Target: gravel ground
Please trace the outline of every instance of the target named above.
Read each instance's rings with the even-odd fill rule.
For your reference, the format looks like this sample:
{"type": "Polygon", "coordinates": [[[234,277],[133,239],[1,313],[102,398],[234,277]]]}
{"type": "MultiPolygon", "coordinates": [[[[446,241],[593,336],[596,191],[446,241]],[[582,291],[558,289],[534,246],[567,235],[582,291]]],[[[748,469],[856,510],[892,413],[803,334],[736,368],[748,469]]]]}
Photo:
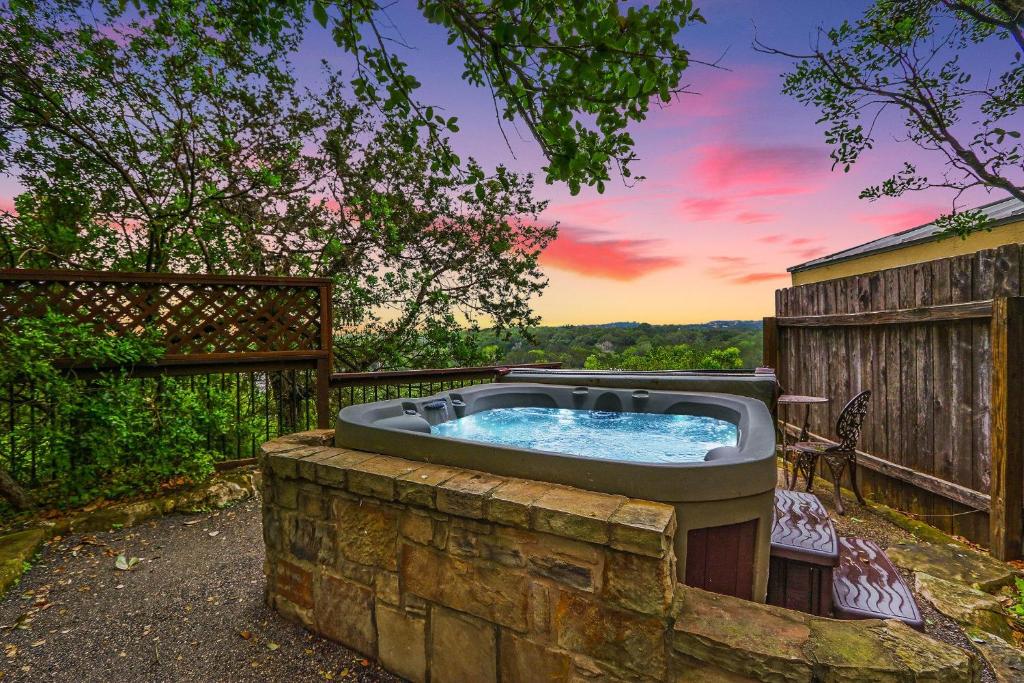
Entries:
{"type": "MultiPolygon", "coordinates": [[[[193,516],[173,515],[129,529],[55,539],[47,544],[39,559],[0,603],[0,681],[108,681],[126,678],[133,681],[256,681],[295,680],[398,681],[370,660],[281,619],[263,604],[262,547],[259,501],[254,499],[227,510],[193,516]],[[114,567],[119,553],[139,561],[126,571],[114,567]]],[[[844,499],[847,516],[835,515],[830,488],[818,483],[816,489],[833,518],[838,534],[869,538],[883,547],[914,540],[914,536],[844,499]]],[[[918,599],[930,635],[965,649],[974,649],[959,627],[918,599]]],[[[990,669],[984,670],[982,681],[995,681],[990,669]]],[[[912,589],[912,577],[904,575],[912,589]]]]}
{"type": "Polygon", "coordinates": [[[0,681],[227,681],[398,681],[360,655],[315,636],[277,616],[263,604],[263,552],[259,501],[251,500],[230,509],[197,516],[173,515],[129,529],[57,539],[47,545],[36,564],[0,603],[0,681]],[[128,571],[115,569],[116,556],[142,558],[128,571]]]}

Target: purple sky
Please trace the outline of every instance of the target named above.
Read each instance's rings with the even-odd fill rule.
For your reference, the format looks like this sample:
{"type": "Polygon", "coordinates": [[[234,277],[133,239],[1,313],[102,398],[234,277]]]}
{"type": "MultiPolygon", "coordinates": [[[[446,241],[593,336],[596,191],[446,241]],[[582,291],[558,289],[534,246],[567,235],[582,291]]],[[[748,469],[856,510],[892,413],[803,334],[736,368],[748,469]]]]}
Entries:
{"type": "MultiPolygon", "coordinates": [[[[490,165],[504,163],[518,170],[539,172],[538,194],[552,202],[545,217],[561,222],[560,237],[542,259],[552,284],[535,305],[547,324],[640,320],[651,322],[698,322],[714,319],[755,318],[772,313],[774,289],[788,283],[788,266],[927,221],[950,206],[951,195],[936,191],[872,203],[856,198],[861,189],[886,177],[906,160],[933,162],[894,137],[900,121],[896,115],[883,122],[891,132],[848,173],[832,172],[822,129],[814,124],[816,114],[779,93],[780,77],[789,61],[755,52],[750,46],[755,32],[768,45],[795,51],[806,49],[820,24],[828,28],[859,14],[867,3],[850,1],[711,0],[700,4],[709,24],[688,26],[678,38],[696,58],[711,61],[722,55],[722,69],[692,66],[683,79],[700,95],[689,95],[652,113],[649,120],[632,128],[640,159],[633,170],[648,179],[631,188],[614,178],[603,196],[586,189],[574,198],[563,185],[544,186],[539,169],[544,163],[533,140],[513,127],[506,129],[513,148],[510,152],[501,137],[489,93],[461,82],[462,56],[446,44],[443,31],[424,22],[412,2],[398,2],[388,11],[398,31],[416,50],[399,50],[423,85],[419,98],[460,118],[461,132],[455,136],[456,150],[490,165]]],[[[295,62],[302,79],[318,79],[320,59],[346,64],[325,30],[314,24],[295,62]]],[[[0,178],[0,205],[6,205],[15,186],[0,178]]],[[[1000,197],[982,194],[969,195],[968,204],[980,204],[1000,197]]]]}

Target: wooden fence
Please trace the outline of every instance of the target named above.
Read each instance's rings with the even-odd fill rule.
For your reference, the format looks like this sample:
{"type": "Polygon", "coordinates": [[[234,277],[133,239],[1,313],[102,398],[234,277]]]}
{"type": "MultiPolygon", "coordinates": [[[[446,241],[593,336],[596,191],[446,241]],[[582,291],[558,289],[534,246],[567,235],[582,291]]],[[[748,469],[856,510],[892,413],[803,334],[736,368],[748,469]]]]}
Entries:
{"type": "MultiPolygon", "coordinates": [[[[49,310],[95,326],[101,333],[138,332],[145,329],[158,331],[165,351],[156,364],[130,368],[134,376],[189,375],[306,369],[316,369],[316,399],[318,427],[330,426],[329,381],[331,370],[331,280],[319,278],[253,277],[51,270],[0,270],[0,324],[22,317],[39,317],[49,310]]],[[[79,374],[101,371],[106,368],[72,368],[79,374]]]]}
{"type": "MultiPolygon", "coordinates": [[[[846,400],[865,388],[874,392],[861,443],[865,491],[880,501],[909,512],[942,529],[991,546],[993,554],[1003,558],[1020,557],[1024,500],[1024,307],[1021,277],[1022,245],[1009,245],[992,250],[779,290],[776,294],[776,316],[765,320],[764,362],[776,368],[784,392],[828,396],[828,406],[811,409],[811,431],[826,438],[834,434],[835,421],[846,400]]],[[[789,423],[801,421],[803,414],[790,416],[789,423]]]]}

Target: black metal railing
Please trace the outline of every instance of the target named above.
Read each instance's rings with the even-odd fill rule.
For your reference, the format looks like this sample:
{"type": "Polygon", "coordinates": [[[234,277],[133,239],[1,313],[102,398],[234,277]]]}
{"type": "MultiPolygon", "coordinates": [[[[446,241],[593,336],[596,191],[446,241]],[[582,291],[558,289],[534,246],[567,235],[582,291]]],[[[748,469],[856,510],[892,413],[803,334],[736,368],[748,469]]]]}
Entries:
{"type": "Polygon", "coordinates": [[[493,382],[503,370],[519,368],[540,369],[559,369],[562,363],[533,363],[450,368],[367,372],[336,373],[331,376],[332,406],[336,411],[345,406],[397,398],[417,398],[448,390],[493,382]]]}

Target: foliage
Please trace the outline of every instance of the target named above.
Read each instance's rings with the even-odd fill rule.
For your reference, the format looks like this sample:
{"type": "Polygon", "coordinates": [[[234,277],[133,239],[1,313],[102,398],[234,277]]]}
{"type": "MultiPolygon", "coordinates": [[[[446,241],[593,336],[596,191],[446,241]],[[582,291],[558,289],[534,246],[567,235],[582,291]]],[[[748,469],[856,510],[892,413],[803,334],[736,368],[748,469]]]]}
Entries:
{"type": "Polygon", "coordinates": [[[1024,94],[1024,6],[1012,0],[876,0],[861,18],[820,33],[818,43],[810,54],[794,54],[757,44],[758,49],[796,59],[794,69],[785,76],[783,91],[802,103],[818,109],[835,165],[847,170],[876,142],[876,125],[886,108],[901,112],[907,141],[943,160],[942,177],[929,176],[909,161],[888,178],[863,190],[860,197],[873,200],[936,187],[954,190],[953,212],[941,220],[946,233],[964,236],[984,225],[978,211],[957,212],[957,200],[964,191],[977,187],[1005,192],[1024,201],[1021,171],[1024,154],[1020,129],[1024,94]]]}
{"type": "Polygon", "coordinates": [[[1015,592],[1011,597],[1012,601],[1007,610],[1020,621],[1024,621],[1024,579],[1016,576],[1014,580],[1015,586],[1015,592]]]}
{"type": "Polygon", "coordinates": [[[654,325],[643,323],[618,323],[607,325],[538,327],[530,330],[528,335],[516,334],[502,339],[488,330],[481,335],[482,353],[488,363],[560,362],[569,368],[677,369],[757,367],[761,362],[762,341],[760,322],[729,321],[694,325],[654,325]]]}
{"type": "Polygon", "coordinates": [[[249,25],[247,20],[279,11],[268,6],[243,17],[234,2],[154,3],[135,17],[121,15],[118,4],[100,4],[107,13],[84,13],[74,0],[44,3],[18,2],[0,10],[6,30],[0,32],[0,122],[0,171],[15,176],[26,191],[16,199],[16,212],[0,215],[0,256],[9,266],[252,274],[319,275],[335,280],[334,319],[344,333],[336,350],[339,368],[357,370],[457,361],[468,356],[462,328],[484,317],[500,329],[536,324],[528,301],[547,285],[537,265],[538,254],[555,235],[554,227],[536,222],[544,203],[533,198],[533,179],[499,167],[487,171],[472,159],[453,165],[449,140],[437,131],[427,134],[414,120],[371,114],[357,81],[355,101],[350,101],[342,75],[325,64],[322,88],[311,92],[298,89],[289,58],[302,39],[303,19],[284,10],[263,24],[249,25]]]}
{"type": "MultiPolygon", "coordinates": [[[[498,121],[523,122],[547,158],[547,181],[566,181],[574,195],[584,183],[603,191],[612,165],[627,179],[635,156],[627,124],[644,120],[655,97],[666,103],[679,88],[681,75],[691,61],[688,52],[677,43],[677,35],[688,24],[704,20],[690,0],[665,0],[626,7],[620,0],[499,0],[418,0],[417,6],[427,21],[445,28],[448,42],[460,51],[464,65],[463,79],[490,92],[498,121]]],[[[313,0],[312,11],[318,22],[331,30],[337,45],[357,59],[358,73],[353,84],[361,102],[377,107],[391,119],[409,120],[436,136],[442,130],[458,131],[457,118],[442,116],[440,108],[420,103],[416,97],[418,81],[388,45],[404,45],[404,37],[388,33],[387,4],[371,0],[313,0]]],[[[264,12],[280,5],[264,1],[235,4],[250,14],[254,4],[264,12]]],[[[289,5],[297,15],[304,10],[306,2],[293,0],[289,5]]],[[[457,164],[460,160],[452,155],[447,161],[457,164]]]]}
{"type": "Polygon", "coordinates": [[[98,495],[115,496],[138,492],[173,477],[200,479],[211,473],[214,454],[206,445],[210,428],[226,429],[232,417],[226,400],[205,401],[183,380],[163,379],[151,384],[127,377],[124,368],[155,361],[161,353],[154,337],[147,333],[118,336],[97,334],[92,326],[52,312],[41,318],[21,318],[0,329],[0,383],[8,389],[0,399],[7,409],[32,419],[16,419],[13,429],[5,422],[0,438],[5,449],[13,442],[14,452],[7,452],[7,467],[29,484],[33,477],[54,482],[39,495],[63,505],[82,504],[98,495]],[[115,365],[123,368],[90,378],[78,377],[59,368],[69,362],[80,367],[107,368],[115,365]]]}
{"type": "Polygon", "coordinates": [[[642,371],[690,369],[741,369],[743,365],[739,349],[732,347],[721,349],[715,349],[704,355],[685,344],[669,346],[662,346],[644,350],[632,346],[621,353],[602,353],[589,356],[583,365],[587,369],[637,370],[642,371]]]}

